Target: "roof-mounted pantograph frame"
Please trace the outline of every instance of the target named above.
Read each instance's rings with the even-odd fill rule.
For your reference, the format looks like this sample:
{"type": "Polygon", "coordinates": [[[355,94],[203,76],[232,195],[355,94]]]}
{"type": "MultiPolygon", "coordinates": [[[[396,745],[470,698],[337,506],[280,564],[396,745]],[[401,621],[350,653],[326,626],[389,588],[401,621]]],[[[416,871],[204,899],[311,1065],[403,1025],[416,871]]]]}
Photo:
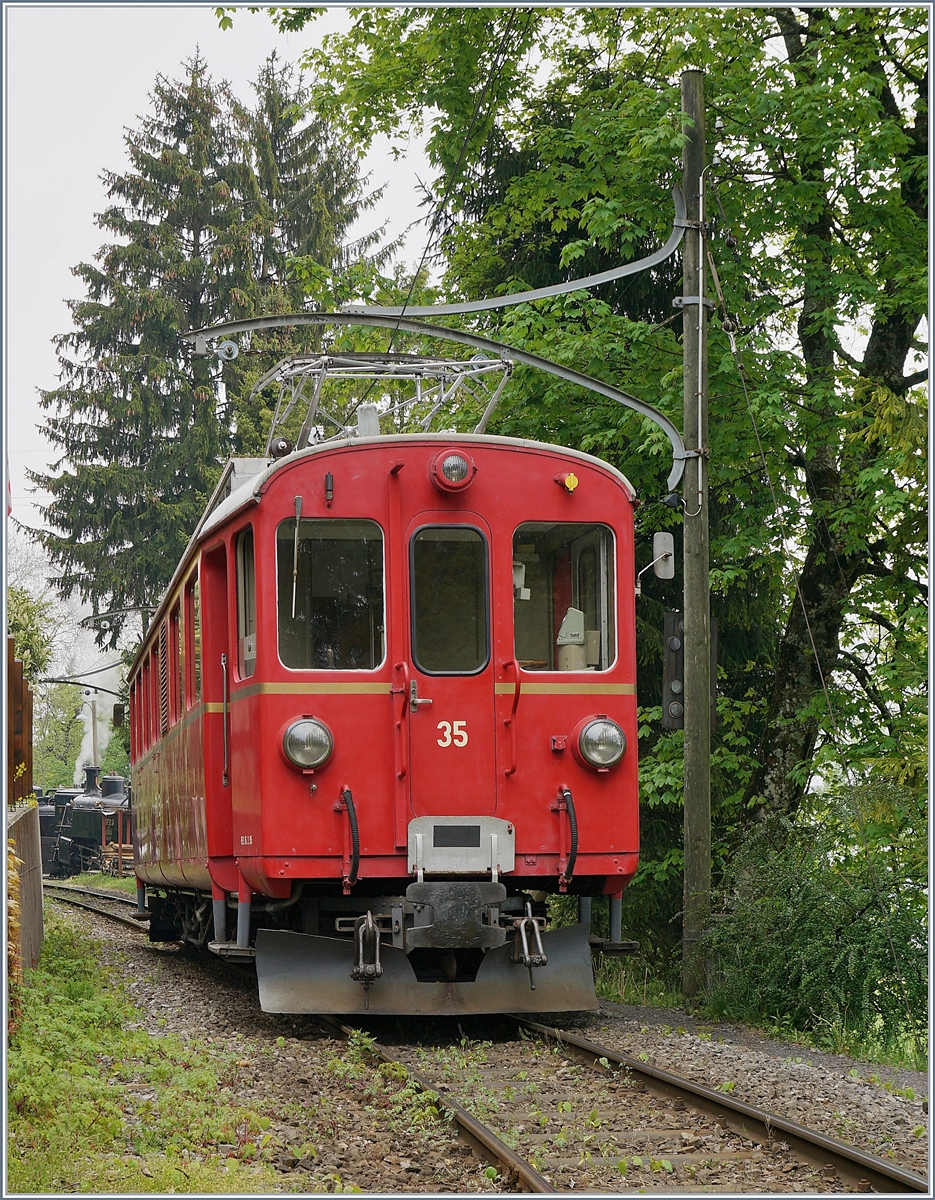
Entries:
{"type": "Polygon", "coordinates": [[[300,312],[225,322],[183,335],[183,340],[193,342],[196,355],[209,354],[208,342],[238,334],[292,326],[357,325],[388,329],[460,344],[494,355],[506,362],[517,362],[552,375],[628,407],[659,426],[672,445],[673,463],[666,483],[672,492],[681,480],[686,460],[698,452],[686,451],[679,431],[670,419],[654,407],[618,388],[561,364],[476,334],[427,323],[405,315],[463,315],[533,301],[588,288],[646,270],[664,261],[676,250],[687,226],[685,207],[680,188],[673,190],[675,213],[672,231],[665,245],[651,255],[605,272],[546,288],[455,305],[422,306],[390,308],[348,306],[339,312],[300,312]]]}

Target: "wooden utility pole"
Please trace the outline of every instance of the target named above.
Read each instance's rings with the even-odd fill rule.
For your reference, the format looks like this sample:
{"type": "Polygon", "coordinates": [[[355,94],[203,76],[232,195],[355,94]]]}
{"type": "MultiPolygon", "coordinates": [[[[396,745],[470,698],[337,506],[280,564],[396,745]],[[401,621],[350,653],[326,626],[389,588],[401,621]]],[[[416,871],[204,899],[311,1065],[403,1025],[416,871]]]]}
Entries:
{"type": "Polygon", "coordinates": [[[686,461],[684,489],[683,549],[684,565],[684,865],[682,986],[685,998],[695,997],[705,986],[703,937],[709,917],[711,874],[710,719],[710,627],[709,580],[707,360],[707,306],[705,299],[703,170],[705,166],[704,81],[702,71],[688,70],[681,75],[683,130],[687,136],[683,151],[683,189],[690,226],[683,241],[683,334],[684,442],[687,451],[701,451],[686,461]]]}

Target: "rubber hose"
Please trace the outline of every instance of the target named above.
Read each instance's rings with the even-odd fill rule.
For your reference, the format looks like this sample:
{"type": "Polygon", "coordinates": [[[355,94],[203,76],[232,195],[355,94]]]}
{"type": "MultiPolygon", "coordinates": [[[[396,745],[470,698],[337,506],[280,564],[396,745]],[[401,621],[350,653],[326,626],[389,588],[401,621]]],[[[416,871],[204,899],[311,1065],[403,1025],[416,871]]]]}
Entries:
{"type": "Polygon", "coordinates": [[[343,798],[346,803],[351,830],[352,844],[352,860],[350,873],[347,881],[352,884],[356,883],[359,865],[360,847],[359,832],[355,806],[350,788],[343,791],[343,798]]]}
{"type": "Polygon", "coordinates": [[[569,816],[569,821],[571,833],[571,846],[565,874],[566,880],[570,880],[572,876],[576,862],[578,847],[578,829],[575,809],[571,791],[566,788],[563,793],[569,816]]]}

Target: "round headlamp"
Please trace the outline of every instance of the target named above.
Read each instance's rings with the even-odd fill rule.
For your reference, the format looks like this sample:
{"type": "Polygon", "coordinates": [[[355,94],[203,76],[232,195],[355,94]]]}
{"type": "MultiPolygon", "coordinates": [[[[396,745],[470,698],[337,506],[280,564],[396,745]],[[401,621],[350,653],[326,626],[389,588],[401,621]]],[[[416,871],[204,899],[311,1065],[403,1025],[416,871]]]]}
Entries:
{"type": "Polygon", "coordinates": [[[290,724],[284,732],[282,743],[284,756],[291,764],[301,770],[312,770],[322,766],[327,762],[333,751],[333,738],[329,729],[320,721],[314,718],[304,718],[290,724]]]}
{"type": "Polygon", "coordinates": [[[626,747],[626,737],[621,727],[614,721],[602,716],[586,720],[578,730],[573,745],[582,764],[598,770],[605,770],[617,764],[624,754],[626,747]]]}
{"type": "Polygon", "coordinates": [[[471,456],[457,449],[449,449],[437,455],[431,464],[431,475],[433,483],[442,491],[453,492],[462,490],[470,485],[477,470],[476,466],[471,456]]]}

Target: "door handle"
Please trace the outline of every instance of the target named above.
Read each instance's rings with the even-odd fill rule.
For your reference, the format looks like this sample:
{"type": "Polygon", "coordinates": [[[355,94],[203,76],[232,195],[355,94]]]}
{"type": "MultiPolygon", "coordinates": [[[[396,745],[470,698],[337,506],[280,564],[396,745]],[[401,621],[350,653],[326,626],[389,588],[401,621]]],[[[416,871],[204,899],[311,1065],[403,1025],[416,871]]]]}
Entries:
{"type": "Polygon", "coordinates": [[[401,694],[403,699],[400,717],[395,722],[398,738],[400,768],[397,772],[397,778],[402,779],[406,776],[408,768],[408,716],[410,709],[410,686],[408,664],[404,661],[394,664],[394,670],[403,672],[403,688],[392,688],[392,694],[401,694]]]}
{"type": "Polygon", "coordinates": [[[417,712],[420,705],[431,705],[434,701],[430,698],[419,698],[418,693],[418,684],[416,680],[412,680],[409,684],[409,703],[411,712],[417,712]]]}
{"type": "Polygon", "coordinates": [[[510,729],[511,750],[510,767],[504,772],[507,777],[515,773],[517,766],[517,727],[516,716],[521,690],[521,684],[518,665],[515,660],[509,660],[503,663],[503,671],[511,667],[515,675],[515,683],[510,717],[504,719],[504,725],[510,729]]]}
{"type": "Polygon", "coordinates": [[[222,681],[222,713],[223,735],[223,766],[222,785],[226,788],[229,784],[229,739],[228,722],[229,700],[228,658],[225,652],[221,655],[222,681]]]}

